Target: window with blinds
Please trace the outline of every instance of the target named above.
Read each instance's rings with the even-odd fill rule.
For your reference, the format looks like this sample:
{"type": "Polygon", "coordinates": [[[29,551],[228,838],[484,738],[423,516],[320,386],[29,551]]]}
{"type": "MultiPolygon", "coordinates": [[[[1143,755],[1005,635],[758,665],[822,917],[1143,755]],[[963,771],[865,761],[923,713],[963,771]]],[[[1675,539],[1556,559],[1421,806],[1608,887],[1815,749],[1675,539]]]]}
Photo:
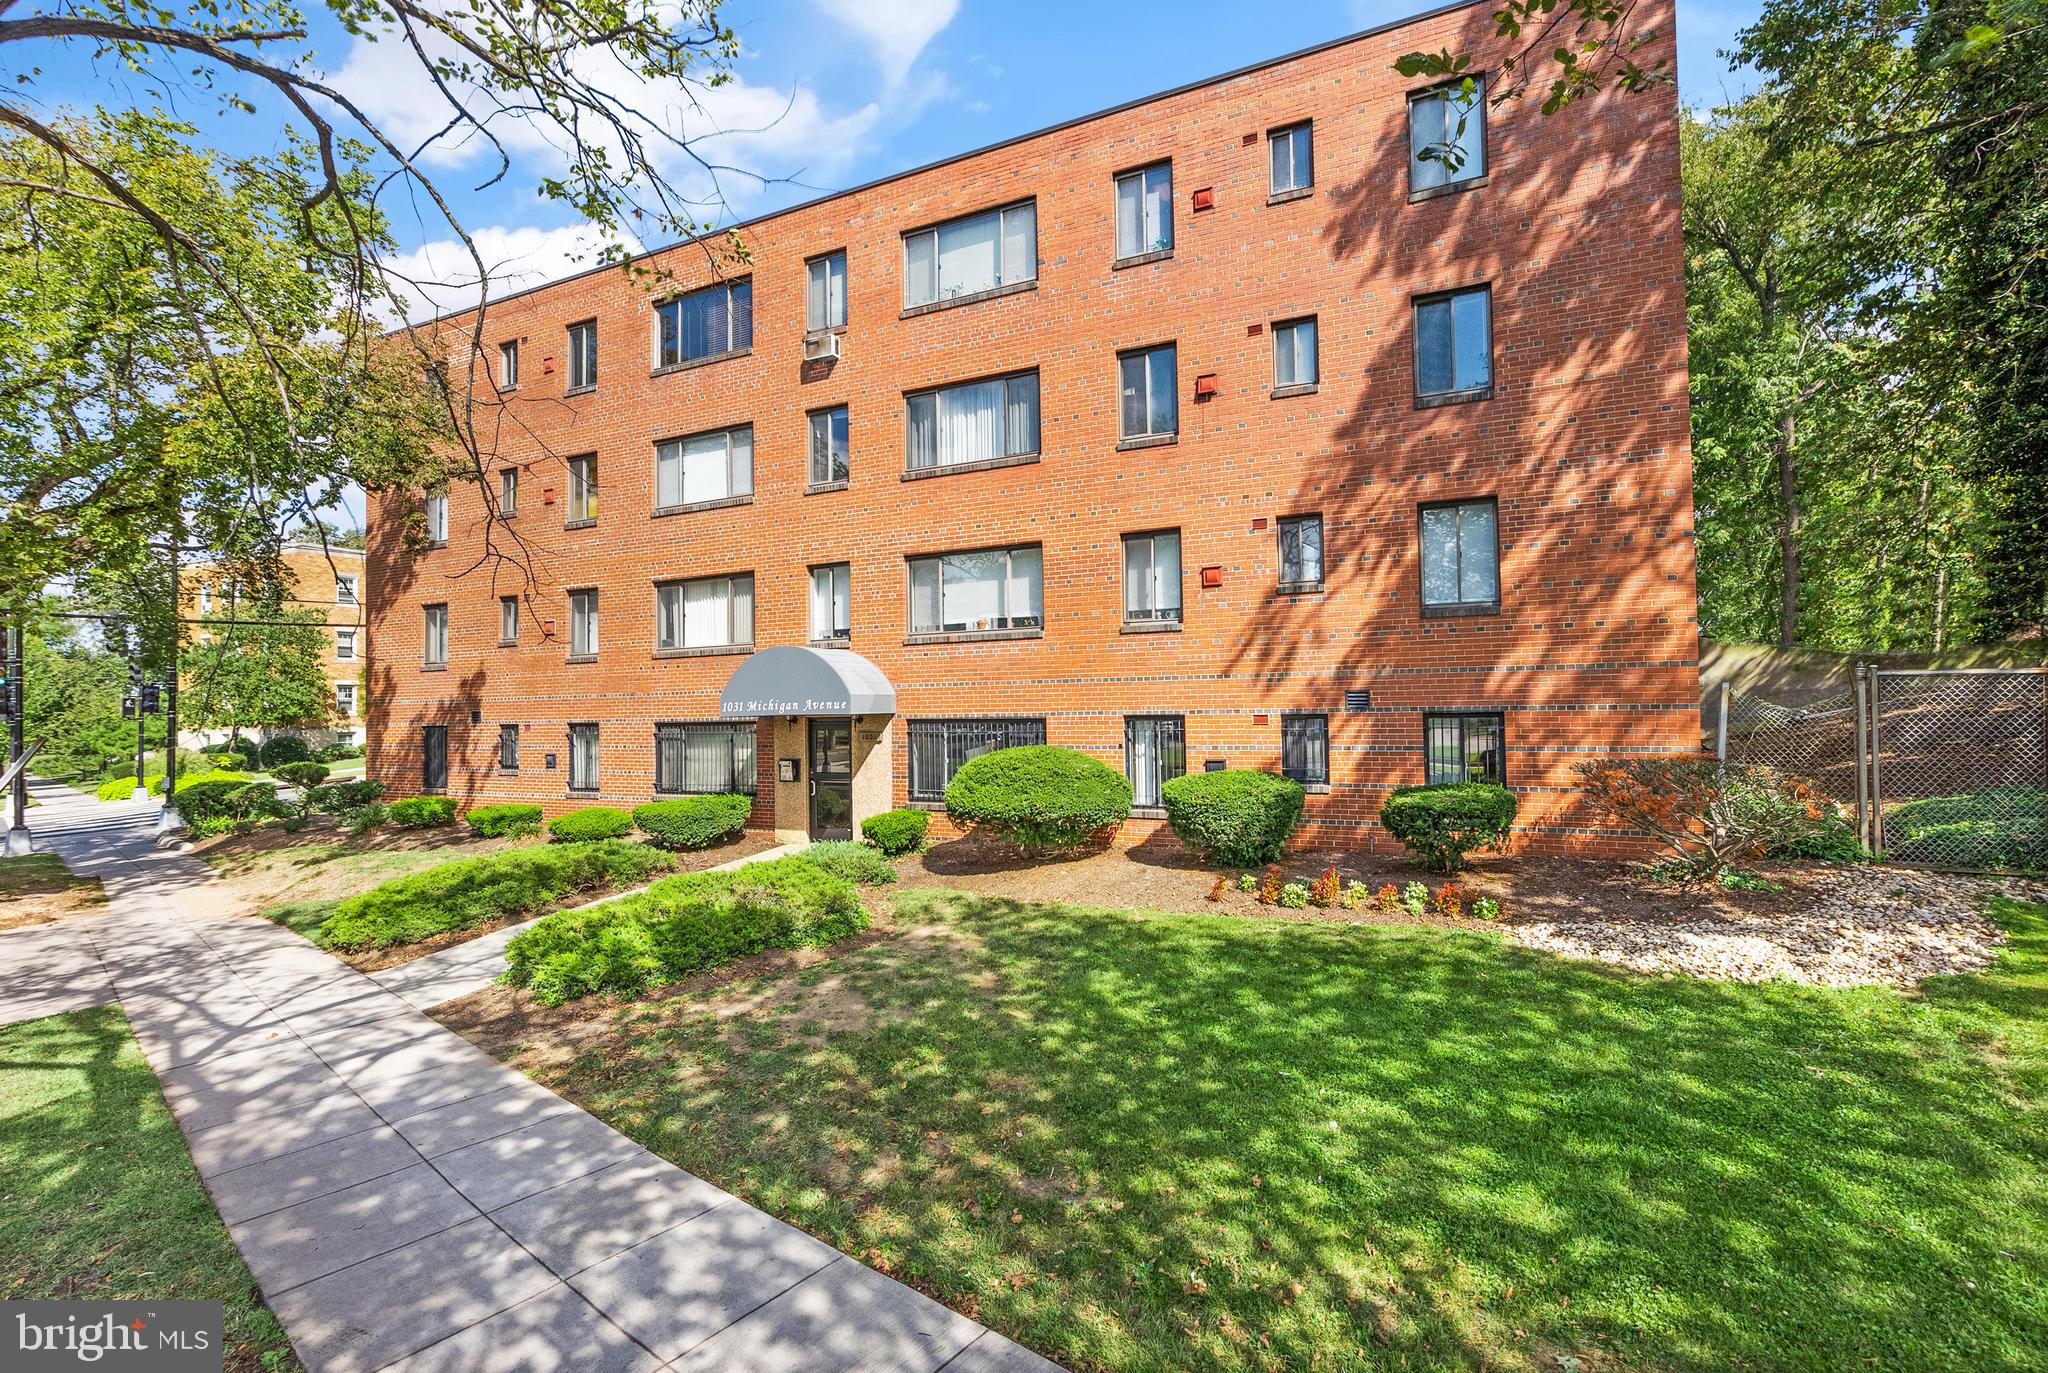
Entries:
{"type": "Polygon", "coordinates": [[[751,349],[753,322],[751,279],[705,287],[656,306],[658,329],[657,366],[666,367],[751,349]]]}

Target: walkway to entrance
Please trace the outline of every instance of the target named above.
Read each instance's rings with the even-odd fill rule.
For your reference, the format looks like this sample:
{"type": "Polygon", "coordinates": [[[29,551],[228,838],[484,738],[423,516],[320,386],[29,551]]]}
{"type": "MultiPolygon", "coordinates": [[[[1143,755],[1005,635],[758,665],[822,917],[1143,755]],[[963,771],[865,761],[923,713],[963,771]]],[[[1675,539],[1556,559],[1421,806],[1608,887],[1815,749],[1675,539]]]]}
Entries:
{"type": "Polygon", "coordinates": [[[211,878],[205,864],[151,847],[152,804],[106,803],[39,783],[36,840],[106,886],[110,913],[0,935],[0,1024],[112,999],[122,1004],[223,1218],[306,1366],[317,1373],[402,1369],[410,1373],[640,1373],[657,1369],[907,1373],[1050,1373],[1056,1366],[670,1164],[427,1018],[406,1001],[275,924],[209,913],[189,898],[211,878]]]}

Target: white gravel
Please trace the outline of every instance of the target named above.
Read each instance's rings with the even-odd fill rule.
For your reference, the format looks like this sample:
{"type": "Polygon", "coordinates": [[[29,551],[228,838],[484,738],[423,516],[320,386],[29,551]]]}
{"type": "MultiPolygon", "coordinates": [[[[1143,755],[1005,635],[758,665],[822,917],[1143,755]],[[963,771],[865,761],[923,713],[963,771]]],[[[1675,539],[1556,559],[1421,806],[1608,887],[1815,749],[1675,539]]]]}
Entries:
{"type": "Polygon", "coordinates": [[[1909,987],[1930,976],[1976,970],[1991,964],[2004,935],[1985,914],[1987,900],[1999,893],[2037,902],[2048,895],[2039,882],[1977,878],[1881,867],[1849,867],[1816,873],[1801,884],[1809,904],[1798,913],[1729,917],[1685,912],[1683,895],[1674,895],[1672,920],[1550,920],[1503,926],[1505,937],[1524,946],[1644,971],[1757,983],[1781,981],[1836,987],[1873,984],[1909,987]]]}

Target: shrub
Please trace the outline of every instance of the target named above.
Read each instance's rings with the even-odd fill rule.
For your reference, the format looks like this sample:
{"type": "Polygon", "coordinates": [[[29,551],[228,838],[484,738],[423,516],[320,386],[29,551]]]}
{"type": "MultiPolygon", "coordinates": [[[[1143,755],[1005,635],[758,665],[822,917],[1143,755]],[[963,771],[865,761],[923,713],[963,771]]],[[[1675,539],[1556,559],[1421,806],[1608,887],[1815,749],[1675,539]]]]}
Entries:
{"type": "MultiPolygon", "coordinates": [[[[131,773],[107,779],[99,784],[96,794],[100,801],[116,801],[130,799],[136,785],[135,779],[131,773]]],[[[152,790],[161,790],[153,785],[152,790]]]]}
{"type": "Polygon", "coordinates": [[[1290,881],[1283,886],[1279,892],[1276,904],[1284,908],[1295,909],[1304,908],[1310,903],[1310,886],[1299,881],[1290,881]]]}
{"type": "Polygon", "coordinates": [[[674,850],[691,850],[705,848],[740,831],[752,812],[753,798],[738,793],[687,797],[655,802],[636,807],[629,818],[655,845],[674,850]]]}
{"type": "Polygon", "coordinates": [[[1742,856],[1759,856],[1805,835],[1834,813],[1834,805],[1808,780],[1765,767],[1736,764],[1723,765],[1707,755],[1672,755],[1647,757],[1598,759],[1576,765],[1582,788],[1596,809],[1632,829],[1658,839],[1671,853],[1676,866],[1691,877],[1718,877],[1729,861],[1742,856]]]}
{"type": "Polygon", "coordinates": [[[1186,847],[1207,861],[1234,867],[1255,867],[1278,859],[1301,817],[1306,793],[1300,783],[1271,773],[1239,770],[1192,773],[1166,781],[1160,789],[1170,829],[1186,847]]]}
{"type": "Polygon", "coordinates": [[[313,752],[304,738],[293,735],[278,735],[267,740],[261,745],[257,755],[262,765],[267,769],[274,769],[283,765],[309,761],[313,752]]]}
{"type": "Polygon", "coordinates": [[[1430,895],[1428,888],[1420,882],[1410,880],[1402,889],[1399,897],[1401,908],[1413,917],[1421,917],[1425,912],[1430,895]]]}
{"type": "Polygon", "coordinates": [[[1459,870],[1468,852],[1500,843],[1506,838],[1517,811],[1516,797],[1507,788],[1489,783],[1461,782],[1399,788],[1390,794],[1380,811],[1380,823],[1428,869],[1447,873],[1459,870]]]}
{"type": "Polygon", "coordinates": [[[1131,782],[1104,763],[1078,751],[1053,745],[1027,745],[997,750],[966,761],[946,789],[947,810],[958,821],[984,827],[1026,848],[1068,848],[1079,844],[1120,823],[1131,811],[1131,782]]]}
{"type": "Polygon", "coordinates": [[[331,762],[364,757],[366,750],[362,744],[332,744],[317,750],[318,761],[331,762]]]}
{"type": "Polygon", "coordinates": [[[551,1005],[598,990],[631,994],[767,949],[826,944],[866,927],[869,919],[852,884],[797,855],[748,864],[734,870],[689,874],[662,879],[643,892],[544,918],[508,944],[506,982],[529,988],[540,1002],[551,1005]]]}
{"type": "Polygon", "coordinates": [[[923,848],[930,821],[929,812],[912,808],[889,810],[862,821],[861,830],[864,839],[886,855],[892,857],[919,851],[923,848]]]}
{"type": "Polygon", "coordinates": [[[448,824],[454,820],[456,811],[454,799],[444,796],[430,795],[404,798],[392,803],[389,808],[390,820],[403,827],[422,828],[448,824]]]}
{"type": "Polygon", "coordinates": [[[2048,853],[2048,789],[2025,786],[2002,786],[1958,795],[1921,799],[1900,806],[1885,815],[1886,860],[1972,869],[2040,870],[2048,853]]]}
{"type": "Polygon", "coordinates": [[[189,785],[181,781],[176,798],[180,818],[200,836],[226,832],[232,828],[289,813],[277,799],[275,784],[231,777],[217,777],[212,780],[196,780],[189,785]]]}
{"type": "Polygon", "coordinates": [[[576,843],[621,838],[633,829],[633,818],[631,813],[622,809],[606,807],[589,807],[559,815],[547,824],[547,828],[551,841],[567,843],[576,843]]]}
{"type": "MultiPolygon", "coordinates": [[[[251,780],[249,775],[243,772],[227,770],[204,770],[191,772],[179,772],[176,792],[181,798],[189,787],[220,782],[236,782],[245,783],[251,780]]],[[[164,790],[164,775],[158,774],[150,777],[149,788],[153,794],[161,796],[164,790]]]]}
{"type": "Polygon", "coordinates": [[[391,880],[341,902],[318,933],[321,944],[343,950],[411,943],[439,933],[471,928],[490,919],[541,912],[573,893],[596,892],[631,885],[670,866],[673,861],[660,851],[638,842],[612,840],[598,843],[532,846],[448,862],[391,880]]]}
{"type": "Polygon", "coordinates": [[[379,802],[386,790],[382,783],[368,780],[354,780],[326,783],[312,788],[307,795],[309,809],[329,814],[346,823],[352,815],[379,802]]]}
{"type": "Polygon", "coordinates": [[[286,764],[274,769],[272,773],[284,783],[302,791],[316,787],[325,782],[331,771],[322,763],[308,761],[286,764]]]}
{"type": "Polygon", "coordinates": [[[886,884],[896,881],[896,872],[886,856],[877,848],[867,844],[851,841],[826,841],[811,845],[796,856],[831,874],[864,887],[886,884]]]}
{"type": "Polygon", "coordinates": [[[539,833],[542,825],[542,807],[532,804],[499,804],[476,807],[467,812],[464,818],[471,831],[482,837],[530,836],[539,833]]]}
{"type": "Polygon", "coordinates": [[[361,836],[383,824],[389,817],[390,807],[381,802],[373,802],[337,816],[338,821],[343,829],[352,836],[361,836]]]}
{"type": "Polygon", "coordinates": [[[253,752],[233,750],[222,750],[210,756],[215,759],[213,766],[223,770],[246,770],[257,761],[253,752]]]}

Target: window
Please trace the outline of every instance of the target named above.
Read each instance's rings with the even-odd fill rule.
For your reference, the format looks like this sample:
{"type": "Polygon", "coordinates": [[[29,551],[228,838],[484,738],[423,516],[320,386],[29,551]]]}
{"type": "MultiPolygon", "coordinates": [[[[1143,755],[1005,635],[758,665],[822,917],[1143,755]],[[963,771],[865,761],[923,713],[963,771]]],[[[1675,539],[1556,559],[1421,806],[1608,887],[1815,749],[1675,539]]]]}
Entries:
{"type": "Polygon", "coordinates": [[[815,641],[850,639],[850,564],[840,563],[811,568],[812,583],[810,613],[810,638],[815,641]]]}
{"type": "Polygon", "coordinates": [[[211,613],[213,605],[213,589],[211,583],[201,583],[198,592],[198,606],[201,614],[206,615],[211,613]]]}
{"type": "Polygon", "coordinates": [[[817,331],[844,326],[847,321],[846,280],[846,254],[842,250],[807,262],[806,331],[817,331]]]}
{"type": "Polygon", "coordinates": [[[655,726],[655,792],[665,794],[756,794],[756,726],[752,723],[719,723],[660,723],[655,726]]]}
{"type": "Polygon", "coordinates": [[[501,596],[499,600],[500,608],[500,644],[512,644],[518,641],[520,625],[520,601],[518,596],[501,596]]]}
{"type": "Polygon", "coordinates": [[[356,629],[336,629],[335,634],[335,656],[338,661],[353,661],[356,657],[356,629]]]}
{"type": "Polygon", "coordinates": [[[1483,77],[1463,81],[1413,95],[1409,101],[1409,123],[1411,194],[1471,181],[1486,175],[1485,113],[1483,77]]]}
{"type": "Polygon", "coordinates": [[[1279,581],[1282,586],[1319,586],[1323,580],[1322,523],[1319,514],[1281,519],[1278,524],[1279,542],[1279,581]]]}
{"type": "Polygon", "coordinates": [[[946,787],[959,767],[972,758],[1003,748],[1046,743],[1044,719],[912,720],[907,724],[910,761],[909,794],[912,800],[942,803],[946,787]]]}
{"type": "Polygon", "coordinates": [[[904,308],[908,309],[942,302],[1032,280],[1037,276],[1035,204],[1029,201],[999,210],[990,211],[905,235],[904,308]]]}
{"type": "Polygon", "coordinates": [[[809,484],[815,487],[847,482],[849,475],[849,413],[847,407],[842,406],[812,413],[809,417],[809,484]]]}
{"type": "Polygon", "coordinates": [[[918,558],[910,561],[910,634],[950,633],[1041,627],[1042,553],[1037,545],[918,558]]]}
{"type": "Polygon", "coordinates": [[[1173,246],[1171,163],[1162,164],[1118,175],[1115,180],[1116,200],[1116,256],[1121,259],[1170,250],[1173,246]]]}
{"type": "Polygon", "coordinates": [[[506,390],[516,388],[519,384],[519,345],[517,341],[508,341],[499,344],[499,389],[506,390]]]}
{"type": "Polygon", "coordinates": [[[1315,385],[1319,380],[1318,358],[1317,321],[1313,318],[1275,323],[1272,331],[1274,354],[1274,387],[1279,388],[1315,385]]]}
{"type": "Polygon", "coordinates": [[[356,712],[356,684],[352,682],[338,682],[333,684],[336,713],[345,718],[353,718],[356,712]]]}
{"type": "Polygon", "coordinates": [[[599,609],[598,592],[594,588],[569,592],[571,632],[569,656],[579,658],[595,657],[599,649],[599,609]]]}
{"type": "Polygon", "coordinates": [[[1140,807],[1159,807],[1162,803],[1160,789],[1162,782],[1184,775],[1186,768],[1186,754],[1184,720],[1182,716],[1132,716],[1127,718],[1125,743],[1127,772],[1133,786],[1133,805],[1140,807]]]}
{"type": "Polygon", "coordinates": [[[597,519],[599,494],[596,456],[592,455],[569,459],[568,464],[568,523],[573,524],[593,522],[597,519]]]}
{"type": "Polygon", "coordinates": [[[1282,771],[1284,775],[1304,784],[1327,784],[1329,780],[1328,763],[1328,723],[1325,715],[1287,715],[1282,717],[1282,771]]]}
{"type": "Polygon", "coordinates": [[[753,430],[749,424],[657,444],[655,504],[658,509],[672,509],[753,494],[753,430]]]}
{"type": "Polygon", "coordinates": [[[337,574],[336,579],[336,604],[353,606],[359,604],[358,593],[359,582],[357,576],[350,574],[337,574]]]}
{"type": "Polygon", "coordinates": [[[448,536],[448,520],[447,495],[445,491],[429,492],[424,499],[424,515],[426,536],[430,546],[441,546],[446,544],[448,536]]]}
{"type": "Polygon", "coordinates": [[[907,396],[907,466],[911,471],[938,469],[962,464],[1035,454],[1040,448],[1039,378],[1036,370],[907,396]]]}
{"type": "Polygon", "coordinates": [[[572,391],[593,387],[597,380],[597,325],[594,320],[570,326],[568,333],[568,389],[572,391]]]}
{"type": "Polygon", "coordinates": [[[1416,386],[1418,399],[1488,394],[1491,382],[1490,355],[1490,288],[1480,287],[1416,300],[1414,307],[1416,386]]]}
{"type": "Polygon", "coordinates": [[[516,771],[519,767],[520,739],[520,726],[516,724],[500,724],[497,751],[497,767],[503,771],[516,771]]]}
{"type": "Polygon", "coordinates": [[[709,648],[752,644],[754,632],[754,578],[750,573],[736,576],[705,578],[657,585],[657,649],[709,648]]]}
{"type": "Polygon", "coordinates": [[[1425,713],[1424,717],[1425,779],[1428,784],[1482,782],[1504,785],[1504,716],[1498,712],[1425,713]]]}
{"type": "Polygon", "coordinates": [[[656,306],[658,332],[657,367],[667,367],[751,349],[753,321],[751,279],[702,288],[656,306]]]}
{"type": "Polygon", "coordinates": [[[1124,536],[1124,617],[1126,621],[1180,621],[1182,616],[1180,534],[1176,530],[1124,536]]]}
{"type": "Polygon", "coordinates": [[[1310,188],[1313,184],[1312,123],[1305,122],[1268,132],[1271,195],[1278,196],[1310,188]]]}
{"type": "Polygon", "coordinates": [[[1494,610],[1500,605],[1496,501],[1490,499],[1424,507],[1420,511],[1422,603],[1425,610],[1494,610]]]}
{"type": "Polygon", "coordinates": [[[446,665],[448,648],[448,607],[444,604],[424,606],[423,665],[431,667],[441,667],[446,665]]]}
{"type": "Polygon", "coordinates": [[[422,761],[421,784],[423,791],[432,792],[445,791],[448,783],[448,733],[446,725],[426,725],[422,731],[422,761]]]}
{"type": "Polygon", "coordinates": [[[1119,355],[1120,405],[1120,437],[1125,440],[1170,437],[1177,432],[1176,347],[1169,344],[1119,355]]]}
{"type": "Polygon", "coordinates": [[[517,514],[519,469],[509,467],[499,470],[499,512],[502,518],[517,514]]]}
{"type": "Polygon", "coordinates": [[[569,789],[573,791],[596,791],[599,787],[599,738],[598,725],[594,723],[577,723],[569,725],[569,789]]]}

